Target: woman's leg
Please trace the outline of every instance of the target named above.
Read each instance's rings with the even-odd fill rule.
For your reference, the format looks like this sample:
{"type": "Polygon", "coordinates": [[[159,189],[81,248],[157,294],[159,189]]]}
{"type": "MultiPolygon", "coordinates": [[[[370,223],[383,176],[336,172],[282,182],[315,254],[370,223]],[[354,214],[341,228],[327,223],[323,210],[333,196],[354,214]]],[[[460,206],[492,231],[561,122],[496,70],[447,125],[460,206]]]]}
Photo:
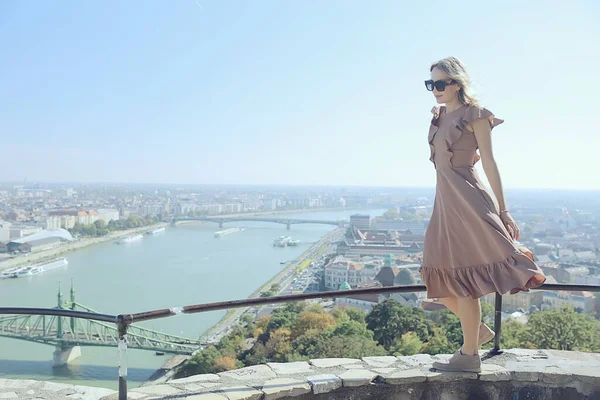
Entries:
{"type": "Polygon", "coordinates": [[[458,301],[456,297],[447,297],[443,298],[439,298],[438,301],[448,308],[451,312],[458,316],[458,301]]]}
{"type": "Polygon", "coordinates": [[[479,344],[478,346],[479,329],[482,316],[481,313],[481,305],[479,299],[473,299],[469,297],[462,297],[457,298],[458,314],[463,331],[464,343],[461,350],[463,354],[470,355],[478,354],[479,344]]]}

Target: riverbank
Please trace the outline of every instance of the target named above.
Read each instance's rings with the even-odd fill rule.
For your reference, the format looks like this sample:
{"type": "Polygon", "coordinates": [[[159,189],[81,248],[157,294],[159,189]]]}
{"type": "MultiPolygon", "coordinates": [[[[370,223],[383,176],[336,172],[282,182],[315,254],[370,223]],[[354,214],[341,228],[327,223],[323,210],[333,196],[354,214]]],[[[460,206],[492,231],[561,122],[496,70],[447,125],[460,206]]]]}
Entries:
{"type": "Polygon", "coordinates": [[[107,235],[100,237],[87,237],[64,243],[57,247],[39,252],[15,256],[9,259],[0,262],[0,271],[9,268],[34,262],[45,258],[54,257],[70,252],[87,247],[107,242],[116,240],[123,237],[162,227],[167,227],[167,223],[159,223],[157,224],[121,231],[113,232],[107,235]]]}
{"type": "MultiPolygon", "coordinates": [[[[279,284],[283,289],[285,281],[291,279],[296,273],[296,269],[308,259],[318,259],[326,249],[331,239],[338,233],[339,229],[335,229],[329,232],[318,241],[311,246],[292,262],[291,262],[283,269],[272,278],[249,295],[248,298],[258,298],[262,292],[267,291],[273,284],[279,284]]],[[[226,334],[242,315],[248,311],[248,308],[239,308],[237,309],[230,309],[224,317],[212,327],[206,331],[200,336],[207,338],[207,342],[214,343],[218,342],[222,336],[226,334]]]]}

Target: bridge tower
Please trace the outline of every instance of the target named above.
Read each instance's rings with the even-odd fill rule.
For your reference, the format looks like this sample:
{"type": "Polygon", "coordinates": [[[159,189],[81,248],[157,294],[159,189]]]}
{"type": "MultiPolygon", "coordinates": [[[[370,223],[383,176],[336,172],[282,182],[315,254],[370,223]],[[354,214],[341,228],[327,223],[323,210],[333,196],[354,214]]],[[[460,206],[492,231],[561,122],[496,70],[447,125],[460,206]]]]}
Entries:
{"type": "MultiPolygon", "coordinates": [[[[53,354],[53,367],[61,367],[81,357],[81,347],[74,345],[57,345],[53,354]]],[[[75,290],[72,282],[70,293],[70,304],[64,304],[60,284],[57,297],[59,309],[65,309],[65,306],[68,305],[71,310],[75,310],[75,290]]],[[[62,339],[64,335],[62,323],[63,317],[57,317],[57,338],[62,339]]],[[[71,335],[75,335],[75,322],[74,318],[70,318],[71,335]]]]}
{"type": "Polygon", "coordinates": [[[224,220],[220,219],[222,220],[219,220],[219,222],[218,227],[222,229],[224,226],[224,220]]]}
{"type": "Polygon", "coordinates": [[[291,224],[288,220],[286,223],[286,229],[289,230],[291,229],[291,224]]]}

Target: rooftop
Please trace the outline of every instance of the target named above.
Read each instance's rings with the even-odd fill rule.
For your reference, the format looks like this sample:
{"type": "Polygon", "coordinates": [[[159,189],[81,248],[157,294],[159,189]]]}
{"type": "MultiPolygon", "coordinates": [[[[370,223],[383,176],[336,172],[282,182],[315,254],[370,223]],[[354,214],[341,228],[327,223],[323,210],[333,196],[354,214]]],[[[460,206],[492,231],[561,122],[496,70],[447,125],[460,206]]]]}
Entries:
{"type": "Polygon", "coordinates": [[[61,228],[55,228],[53,229],[45,229],[41,231],[31,235],[16,239],[10,241],[13,243],[23,244],[43,239],[52,238],[59,238],[63,240],[70,241],[74,240],[70,233],[66,230],[61,228]]]}

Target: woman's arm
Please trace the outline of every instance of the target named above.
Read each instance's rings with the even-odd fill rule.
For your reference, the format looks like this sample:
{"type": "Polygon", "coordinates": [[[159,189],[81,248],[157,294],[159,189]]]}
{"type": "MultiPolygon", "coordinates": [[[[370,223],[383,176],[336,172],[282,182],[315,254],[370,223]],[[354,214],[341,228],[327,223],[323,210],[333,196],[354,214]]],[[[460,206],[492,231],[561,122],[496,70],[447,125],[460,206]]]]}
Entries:
{"type": "Polygon", "coordinates": [[[471,126],[475,135],[478,145],[483,169],[487,177],[491,187],[500,207],[500,216],[512,238],[518,240],[520,237],[520,233],[516,223],[509,213],[506,206],[501,178],[493,153],[491,135],[491,127],[488,119],[480,119],[473,122],[471,126]]]}

